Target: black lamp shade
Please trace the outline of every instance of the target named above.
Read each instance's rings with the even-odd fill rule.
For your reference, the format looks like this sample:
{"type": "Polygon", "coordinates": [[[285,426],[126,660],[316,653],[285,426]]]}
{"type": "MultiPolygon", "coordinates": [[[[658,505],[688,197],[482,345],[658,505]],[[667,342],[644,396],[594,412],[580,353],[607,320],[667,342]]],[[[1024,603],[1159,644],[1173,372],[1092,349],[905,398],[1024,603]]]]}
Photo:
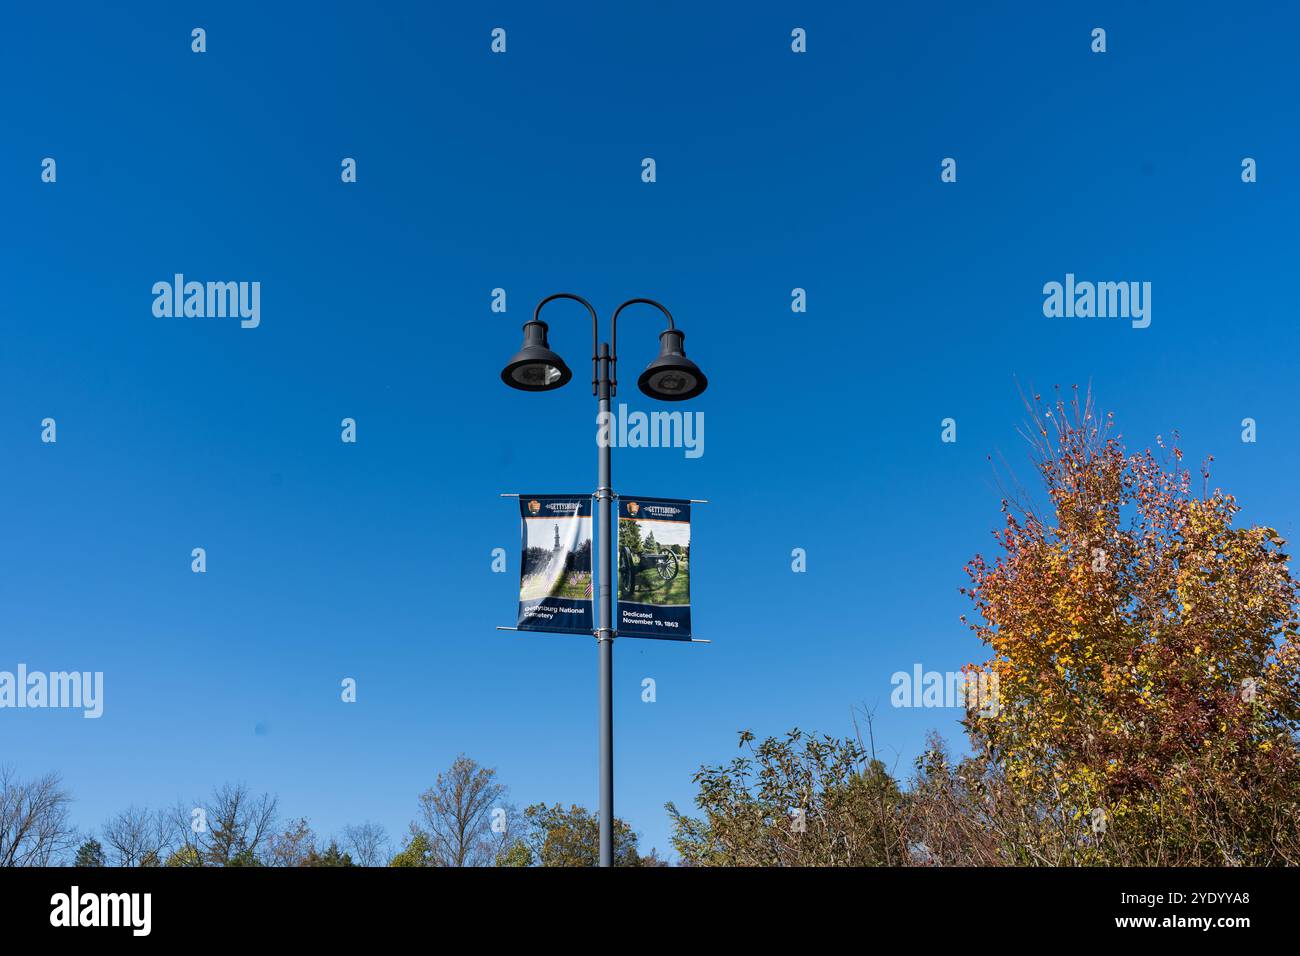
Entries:
{"type": "Polygon", "coordinates": [[[547,391],[562,387],[571,379],[572,373],[559,355],[550,350],[547,338],[548,325],[540,320],[531,320],[523,325],[524,337],[523,346],[501,372],[501,378],[508,385],[517,389],[529,391],[547,391]]]}
{"type": "Polygon", "coordinates": [[[638,388],[650,397],[665,401],[679,401],[691,399],[704,392],[707,387],[707,378],[695,363],[686,357],[684,350],[684,333],[675,328],[663,331],[660,335],[660,354],[638,378],[638,388]]]}

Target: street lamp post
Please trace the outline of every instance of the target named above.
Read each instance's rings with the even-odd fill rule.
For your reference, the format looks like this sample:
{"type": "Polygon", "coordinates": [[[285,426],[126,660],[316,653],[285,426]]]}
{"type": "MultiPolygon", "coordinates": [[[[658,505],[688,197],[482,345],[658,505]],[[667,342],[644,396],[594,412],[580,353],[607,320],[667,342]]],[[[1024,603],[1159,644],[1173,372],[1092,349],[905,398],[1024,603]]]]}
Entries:
{"type": "MultiPolygon", "coordinates": [[[[598,538],[600,542],[597,633],[599,680],[599,748],[600,764],[599,799],[600,867],[613,867],[613,711],[612,690],[613,674],[612,655],[615,636],[612,580],[613,554],[612,505],[614,494],[612,488],[612,440],[599,441],[597,503],[598,538]]],[[[610,403],[613,387],[610,375],[610,349],[602,342],[598,354],[597,392],[599,420],[609,428],[610,403]]]]}
{"type": "Polygon", "coordinates": [[[592,323],[593,361],[593,393],[596,397],[603,441],[599,441],[596,522],[598,585],[597,627],[594,633],[598,643],[600,788],[599,792],[600,866],[613,867],[613,740],[612,653],[617,631],[614,625],[614,555],[612,461],[613,428],[610,401],[617,392],[617,325],[619,313],[629,305],[644,304],[660,309],[669,325],[660,335],[660,354],[638,378],[638,388],[650,397],[666,401],[681,401],[700,395],[707,386],[707,377],[684,353],[684,334],[676,328],[672,315],[662,304],[647,298],[632,298],[615,309],[612,318],[612,345],[599,341],[598,314],[587,300],[571,293],[557,293],[539,301],[531,320],[523,325],[524,345],[500,373],[505,384],[524,391],[548,391],[564,386],[573,375],[561,357],[549,348],[547,324],[539,319],[541,309],[556,298],[578,301],[588,310],[592,323]]]}

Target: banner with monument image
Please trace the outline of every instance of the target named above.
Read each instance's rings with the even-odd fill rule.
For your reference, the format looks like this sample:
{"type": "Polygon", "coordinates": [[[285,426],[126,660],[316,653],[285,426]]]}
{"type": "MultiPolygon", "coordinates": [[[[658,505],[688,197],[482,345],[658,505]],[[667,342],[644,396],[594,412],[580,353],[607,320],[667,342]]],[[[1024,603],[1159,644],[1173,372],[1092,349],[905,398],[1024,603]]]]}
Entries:
{"type": "Polygon", "coordinates": [[[592,497],[588,494],[568,496],[542,495],[523,495],[519,496],[522,532],[521,578],[517,629],[522,630],[592,634],[594,629],[592,573],[592,497]]]}
{"type": "Polygon", "coordinates": [[[643,637],[674,640],[691,640],[690,589],[691,566],[690,501],[674,499],[639,498],[624,496],[618,500],[618,606],[615,628],[620,636],[643,637]]]}

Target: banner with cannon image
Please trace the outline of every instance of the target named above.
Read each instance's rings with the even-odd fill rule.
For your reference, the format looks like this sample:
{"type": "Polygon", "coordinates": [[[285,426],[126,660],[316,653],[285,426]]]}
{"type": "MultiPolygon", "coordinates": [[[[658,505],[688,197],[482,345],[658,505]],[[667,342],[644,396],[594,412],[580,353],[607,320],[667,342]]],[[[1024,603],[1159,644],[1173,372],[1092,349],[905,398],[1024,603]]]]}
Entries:
{"type": "Polygon", "coordinates": [[[618,500],[618,610],[615,627],[619,635],[676,640],[691,640],[690,601],[691,546],[690,541],[690,502],[685,500],[623,497],[618,500]]]}
{"type": "Polygon", "coordinates": [[[521,578],[517,629],[526,630],[592,634],[593,628],[592,541],[592,498],[589,494],[568,496],[540,495],[520,495],[522,536],[521,578]]]}

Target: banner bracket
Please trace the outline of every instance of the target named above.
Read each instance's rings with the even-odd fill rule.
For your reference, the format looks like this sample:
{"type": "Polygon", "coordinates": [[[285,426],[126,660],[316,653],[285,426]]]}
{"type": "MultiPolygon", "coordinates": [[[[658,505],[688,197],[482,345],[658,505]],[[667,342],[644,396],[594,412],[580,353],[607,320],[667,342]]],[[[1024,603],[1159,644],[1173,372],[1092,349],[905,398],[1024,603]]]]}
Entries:
{"type": "Polygon", "coordinates": [[[582,636],[582,632],[572,631],[545,630],[541,629],[522,629],[517,627],[505,626],[496,626],[495,630],[502,631],[514,631],[527,634],[562,635],[582,636]]]}

